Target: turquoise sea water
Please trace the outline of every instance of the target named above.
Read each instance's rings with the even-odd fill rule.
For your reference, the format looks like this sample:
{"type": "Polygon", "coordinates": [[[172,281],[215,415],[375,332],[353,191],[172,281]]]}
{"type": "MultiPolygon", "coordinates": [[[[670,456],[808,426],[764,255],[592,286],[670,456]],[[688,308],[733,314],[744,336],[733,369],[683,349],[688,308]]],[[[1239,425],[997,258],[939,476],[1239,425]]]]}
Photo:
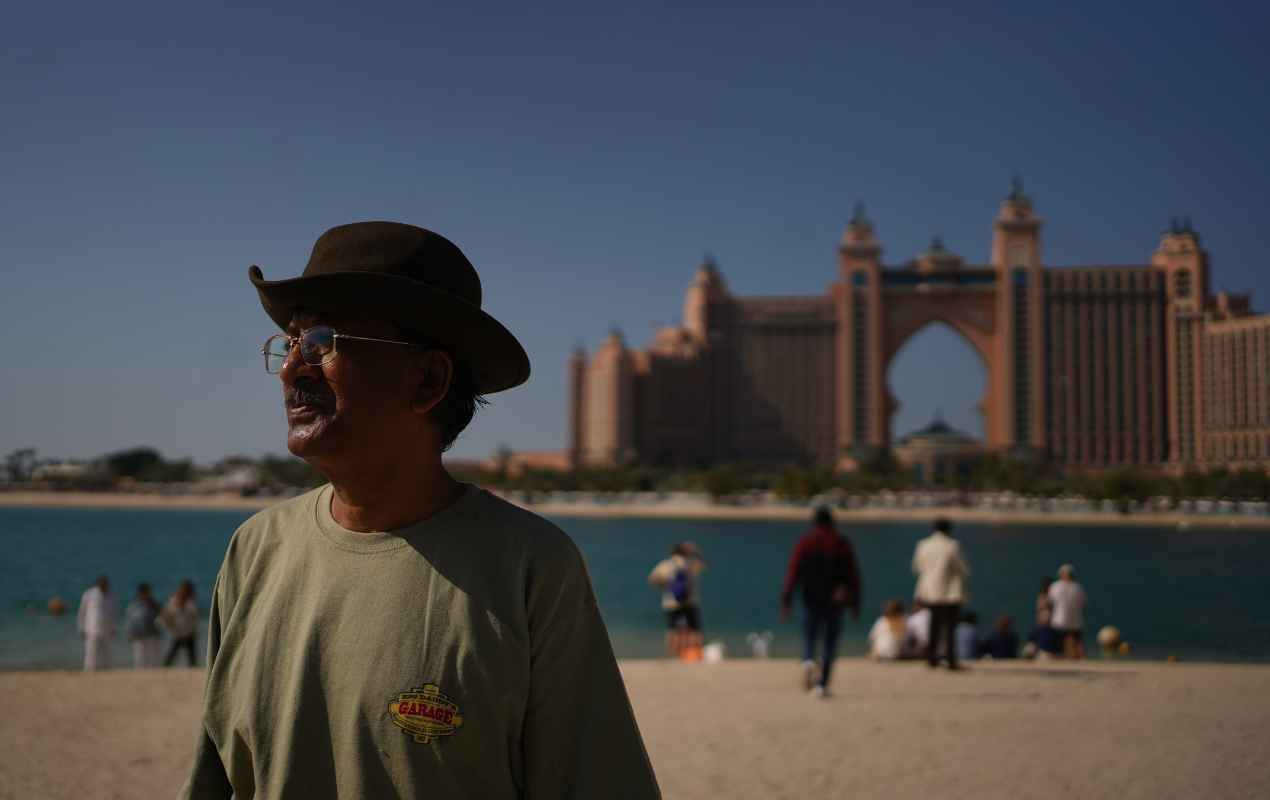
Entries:
{"type": "MultiPolygon", "coordinates": [[[[1270,534],[1224,530],[1095,527],[1087,528],[964,525],[957,528],[973,570],[971,607],[979,612],[983,629],[1000,613],[1011,614],[1025,637],[1040,579],[1066,561],[1074,564],[1091,600],[1086,622],[1090,635],[1104,624],[1116,624],[1135,647],[1135,657],[1155,659],[1174,654],[1186,660],[1270,661],[1270,598],[1265,565],[1270,562],[1270,534]]],[[[74,667],[81,663],[74,613],[81,593],[100,572],[108,573],[123,604],[140,580],[149,581],[164,599],[185,576],[195,581],[203,608],[230,534],[250,513],[222,511],[0,508],[0,668],[74,667]],[[61,595],[71,608],[58,619],[43,610],[52,595],[61,595]]],[[[618,657],[659,656],[664,624],[657,593],[645,584],[648,571],[679,539],[692,538],[700,544],[711,566],[701,585],[707,639],[724,641],[730,656],[748,654],[747,632],[773,630],[773,656],[795,656],[798,651],[798,622],[780,623],[777,600],[788,553],[803,527],[798,523],[577,519],[557,519],[585,553],[618,657]]],[[[863,566],[866,610],[858,623],[846,625],[842,653],[863,654],[866,631],[885,599],[911,597],[913,582],[908,570],[914,543],[928,532],[926,524],[865,524],[845,528],[855,543],[863,566]]],[[[125,660],[126,648],[120,639],[115,648],[116,664],[125,660]]]]}

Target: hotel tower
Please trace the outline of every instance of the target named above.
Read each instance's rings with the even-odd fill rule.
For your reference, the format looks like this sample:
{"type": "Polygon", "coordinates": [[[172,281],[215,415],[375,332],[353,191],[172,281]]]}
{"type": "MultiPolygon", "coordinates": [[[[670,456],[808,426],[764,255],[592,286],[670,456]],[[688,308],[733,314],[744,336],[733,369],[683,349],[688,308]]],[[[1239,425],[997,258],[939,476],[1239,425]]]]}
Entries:
{"type": "Polygon", "coordinates": [[[888,365],[911,336],[932,322],[944,322],[971,343],[987,367],[986,391],[980,403],[988,449],[1038,456],[1078,469],[1270,464],[1270,316],[1251,313],[1248,297],[1209,293],[1209,260],[1188,220],[1171,224],[1147,264],[1058,267],[1042,263],[1041,222],[1017,180],[994,220],[990,263],[970,265],[936,240],[912,262],[884,266],[874,227],[858,206],[840,241],[837,277],[823,296],[733,296],[714,262],[702,263],[686,293],[681,324],[660,329],[646,348],[630,348],[616,331],[590,356],[579,348],[570,361],[569,461],[576,465],[696,465],[725,462],[794,462],[845,466],[891,445],[895,401],[887,388],[888,365]]]}

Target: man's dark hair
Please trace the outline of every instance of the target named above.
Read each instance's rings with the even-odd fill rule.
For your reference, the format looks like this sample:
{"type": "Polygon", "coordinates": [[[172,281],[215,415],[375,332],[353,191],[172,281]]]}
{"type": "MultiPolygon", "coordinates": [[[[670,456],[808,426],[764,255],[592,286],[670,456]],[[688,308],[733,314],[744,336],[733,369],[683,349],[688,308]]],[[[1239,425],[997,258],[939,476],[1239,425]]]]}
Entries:
{"type": "Polygon", "coordinates": [[[398,326],[401,337],[414,343],[420,352],[431,350],[441,350],[449,356],[453,368],[450,385],[445,395],[433,411],[439,428],[442,452],[449,450],[457,438],[470,423],[478,407],[488,405],[488,401],[476,391],[474,378],[469,368],[464,364],[449,350],[434,344],[425,336],[406,327],[398,326]]]}
{"type": "Polygon", "coordinates": [[[952,523],[947,518],[942,517],[935,519],[934,526],[935,530],[946,534],[950,534],[952,530],[952,523]]]}
{"type": "Polygon", "coordinates": [[[813,515],[813,520],[816,525],[823,526],[831,526],[834,521],[831,510],[826,506],[822,506],[817,507],[813,515]]]}
{"type": "Polygon", "coordinates": [[[488,404],[487,400],[476,392],[474,380],[469,369],[451,356],[453,371],[450,385],[445,395],[433,411],[439,426],[442,452],[448,450],[457,438],[470,423],[477,408],[488,404]]]}

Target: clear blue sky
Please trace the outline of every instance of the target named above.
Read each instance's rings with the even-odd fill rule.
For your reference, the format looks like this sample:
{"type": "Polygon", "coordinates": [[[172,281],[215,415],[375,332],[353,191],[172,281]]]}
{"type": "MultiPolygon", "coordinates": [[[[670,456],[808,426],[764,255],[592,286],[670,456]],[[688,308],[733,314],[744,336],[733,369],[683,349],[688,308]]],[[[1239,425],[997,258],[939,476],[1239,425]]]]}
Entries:
{"type": "MultiPolygon", "coordinates": [[[[956,4],[951,8],[890,3],[685,7],[528,6],[299,4],[287,11],[208,4],[68,4],[54,1],[8,8],[0,34],[0,357],[4,378],[0,452],[32,445],[48,456],[87,457],[139,443],[206,462],[230,453],[284,452],[284,424],[276,382],[264,374],[255,349],[271,330],[245,275],[253,262],[271,279],[299,274],[315,236],[331,225],[359,219],[397,219],[435,228],[460,244],[482,273],[488,309],[521,337],[535,365],[529,385],[497,396],[455,448],[460,456],[488,455],[500,442],[519,448],[557,448],[565,443],[565,362],[576,342],[593,348],[614,324],[641,346],[657,325],[677,320],[688,281],[704,251],[714,254],[733,290],[743,294],[821,293],[835,276],[835,247],[854,200],[865,200],[891,263],[908,260],[936,234],[970,261],[986,261],[993,215],[1013,173],[1020,172],[1043,218],[1046,263],[1145,263],[1170,215],[1190,214],[1212,255],[1216,288],[1254,292],[1259,309],[1270,301],[1265,255],[1270,207],[1269,13],[1265,4],[956,4]]],[[[969,346],[949,332],[927,329],[903,352],[890,377],[902,404],[896,432],[924,424],[939,405],[952,423],[974,430],[984,371],[969,346]]]]}

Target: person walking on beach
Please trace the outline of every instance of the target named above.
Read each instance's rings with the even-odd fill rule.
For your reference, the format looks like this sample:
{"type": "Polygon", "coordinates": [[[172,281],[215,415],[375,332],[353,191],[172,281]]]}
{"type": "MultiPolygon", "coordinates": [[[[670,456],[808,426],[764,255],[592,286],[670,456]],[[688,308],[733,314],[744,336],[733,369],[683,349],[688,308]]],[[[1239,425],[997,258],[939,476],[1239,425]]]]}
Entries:
{"type": "Polygon", "coordinates": [[[161,618],[171,637],[171,641],[163,666],[172,666],[179,650],[185,650],[189,667],[197,666],[197,656],[195,642],[200,616],[200,611],[196,602],[193,584],[188,580],[183,580],[162,611],[161,618]]]}
{"type": "Polygon", "coordinates": [[[152,594],[150,585],[144,582],[139,584],[136,595],[125,611],[125,630],[131,645],[134,670],[159,666],[160,632],[157,623],[162,608],[152,594]]]}
{"type": "Polygon", "coordinates": [[[1058,580],[1050,585],[1048,595],[1051,607],[1051,623],[1062,643],[1063,655],[1068,658],[1084,658],[1083,629],[1083,615],[1086,604],[1086,595],[1084,589],[1075,579],[1073,565],[1065,564],[1058,569],[1058,580]]]}
{"type": "Polygon", "coordinates": [[[675,544],[670,556],[657,564],[648,576],[649,583],[662,590],[662,608],[667,616],[668,628],[665,641],[667,656],[681,657],[687,649],[702,647],[703,641],[698,578],[706,570],[706,564],[699,548],[691,540],[675,544]]]}
{"type": "Polygon", "coordinates": [[[111,589],[107,576],[101,575],[82,595],[78,613],[77,627],[84,644],[84,655],[83,670],[92,671],[110,666],[112,641],[115,635],[119,613],[118,603],[111,589]]]}
{"type": "Polygon", "coordinates": [[[481,308],[482,290],[478,274],[457,246],[436,233],[398,222],[363,222],[330,229],[317,240],[302,277],[268,282],[254,265],[248,273],[268,317],[283,330],[262,347],[266,371],[279,377],[289,450],[321,472],[330,483],[253,515],[232,536],[212,594],[201,736],[182,798],[266,797],[275,800],[349,797],[658,798],[659,792],[582,556],[564,531],[540,517],[449,475],[441,457],[470,422],[484,396],[520,385],[529,378],[529,359],[515,336],[481,308]]]}
{"type": "Polygon", "coordinates": [[[955,631],[961,606],[966,600],[969,568],[963,556],[958,542],[952,535],[952,525],[947,519],[939,518],[934,522],[934,532],[917,543],[912,561],[912,569],[917,578],[915,597],[930,613],[930,629],[926,649],[927,661],[932,668],[938,666],[938,654],[942,651],[947,659],[949,668],[954,670],[959,668],[955,643],[955,631]]]}
{"type": "Polygon", "coordinates": [[[831,676],[843,611],[849,609],[853,619],[858,620],[861,597],[861,577],[854,549],[849,539],[836,529],[831,511],[823,505],[814,511],[812,528],[796,543],[789,562],[780,601],[782,619],[790,618],[794,590],[800,587],[804,606],[804,647],[802,665],[804,688],[821,698],[828,695],[831,676]],[[822,655],[817,669],[816,650],[820,643],[822,655]]]}

